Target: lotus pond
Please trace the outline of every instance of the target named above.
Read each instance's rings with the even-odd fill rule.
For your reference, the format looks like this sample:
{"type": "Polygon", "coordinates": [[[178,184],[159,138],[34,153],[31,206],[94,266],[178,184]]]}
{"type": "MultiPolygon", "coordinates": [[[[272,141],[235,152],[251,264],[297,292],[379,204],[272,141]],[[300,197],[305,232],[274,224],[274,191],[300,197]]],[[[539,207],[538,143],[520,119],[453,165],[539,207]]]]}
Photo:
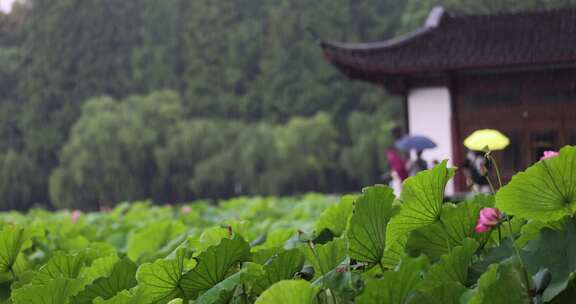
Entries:
{"type": "Polygon", "coordinates": [[[89,213],[33,210],[25,214],[14,212],[0,213],[0,303],[32,304],[93,303],[276,303],[281,304],[322,303],[576,303],[576,218],[576,147],[565,147],[556,155],[542,160],[517,175],[507,184],[497,188],[494,195],[478,195],[454,204],[444,201],[444,188],[456,169],[447,167],[445,162],[406,180],[401,195],[396,198],[389,187],[380,185],[364,188],[361,194],[340,197],[312,194],[296,198],[239,198],[221,202],[217,207],[200,202],[176,206],[157,206],[144,202],[120,204],[110,211],[89,213]]]}

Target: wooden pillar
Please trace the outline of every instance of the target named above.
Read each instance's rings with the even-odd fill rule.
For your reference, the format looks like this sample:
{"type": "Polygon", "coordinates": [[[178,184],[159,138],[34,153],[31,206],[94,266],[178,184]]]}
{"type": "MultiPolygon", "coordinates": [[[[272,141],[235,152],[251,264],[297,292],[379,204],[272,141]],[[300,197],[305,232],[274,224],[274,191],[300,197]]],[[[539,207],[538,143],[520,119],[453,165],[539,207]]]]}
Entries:
{"type": "Polygon", "coordinates": [[[449,87],[451,107],[451,121],[452,143],[452,160],[455,167],[460,167],[454,178],[454,184],[455,192],[461,192],[466,191],[465,177],[461,167],[463,163],[465,155],[465,151],[461,134],[461,130],[459,116],[459,94],[457,77],[451,73],[449,81],[449,87]]]}

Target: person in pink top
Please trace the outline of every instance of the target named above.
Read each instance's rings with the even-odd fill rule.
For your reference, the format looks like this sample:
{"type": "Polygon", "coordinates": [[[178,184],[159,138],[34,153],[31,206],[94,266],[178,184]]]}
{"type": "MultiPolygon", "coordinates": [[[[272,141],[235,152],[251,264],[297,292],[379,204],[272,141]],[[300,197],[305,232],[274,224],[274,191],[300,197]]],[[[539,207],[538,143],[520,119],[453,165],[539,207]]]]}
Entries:
{"type": "MultiPolygon", "coordinates": [[[[399,195],[401,188],[402,183],[409,175],[407,168],[407,161],[403,154],[392,145],[392,146],[387,149],[386,152],[387,159],[393,180],[392,181],[392,186],[394,189],[396,195],[399,195]]],[[[400,139],[403,135],[402,129],[400,127],[396,127],[391,131],[394,142],[400,139]]]]}
{"type": "Polygon", "coordinates": [[[400,181],[404,181],[408,176],[408,171],[406,168],[406,161],[402,154],[396,148],[390,147],[392,148],[387,149],[386,153],[388,162],[391,170],[400,180],[400,181]]]}

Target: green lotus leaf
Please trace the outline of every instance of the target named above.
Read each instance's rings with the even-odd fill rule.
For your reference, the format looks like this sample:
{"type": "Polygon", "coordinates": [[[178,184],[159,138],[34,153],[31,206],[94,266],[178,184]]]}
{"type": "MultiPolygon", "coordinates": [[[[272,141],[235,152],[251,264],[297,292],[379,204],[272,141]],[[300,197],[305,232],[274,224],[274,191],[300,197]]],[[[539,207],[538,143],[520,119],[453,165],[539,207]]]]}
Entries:
{"type": "Polygon", "coordinates": [[[319,287],[312,286],[309,282],[301,280],[285,280],[276,283],[262,293],[255,303],[256,304],[314,304],[316,303],[315,299],[316,295],[319,291],[319,287]]]}
{"type": "Polygon", "coordinates": [[[57,251],[45,265],[41,266],[32,279],[31,283],[36,285],[47,284],[52,280],[58,278],[81,278],[85,283],[89,283],[98,277],[107,275],[111,270],[114,264],[118,259],[114,248],[109,245],[101,243],[92,243],[89,247],[77,252],[72,252],[68,253],[57,251]]]}
{"type": "Polygon", "coordinates": [[[420,172],[415,176],[409,178],[404,182],[402,192],[400,198],[401,208],[398,214],[391,219],[386,235],[388,242],[386,249],[391,252],[390,259],[398,258],[402,255],[402,251],[408,238],[408,233],[419,228],[432,224],[439,221],[442,209],[446,184],[453,177],[455,172],[455,168],[447,168],[447,162],[446,160],[431,169],[420,172]]]}
{"type": "Polygon", "coordinates": [[[511,257],[515,256],[515,251],[514,246],[510,238],[506,238],[496,247],[488,248],[484,248],[484,253],[483,257],[472,264],[469,275],[470,279],[475,282],[479,279],[480,276],[486,272],[489,266],[493,264],[497,264],[510,259],[511,257]]]}
{"type": "Polygon", "coordinates": [[[462,303],[460,299],[462,295],[467,289],[459,283],[455,282],[439,282],[438,284],[434,284],[430,286],[422,288],[416,291],[413,296],[408,299],[407,304],[458,304],[462,303]]]}
{"type": "Polygon", "coordinates": [[[83,268],[87,261],[86,256],[83,252],[69,254],[62,252],[58,252],[43,266],[42,266],[32,280],[32,284],[37,285],[47,284],[51,281],[57,278],[64,278],[73,279],[78,277],[82,268],[83,268]]]}
{"type": "Polygon", "coordinates": [[[356,197],[351,195],[347,195],[342,197],[339,203],[333,204],[331,205],[322,212],[316,224],[316,231],[318,232],[322,231],[326,229],[330,230],[335,236],[341,236],[344,232],[347,226],[348,220],[352,213],[354,206],[354,201],[356,197]]]}
{"type": "Polygon", "coordinates": [[[297,231],[292,228],[278,228],[271,231],[266,235],[266,239],[264,243],[253,248],[258,250],[275,248],[280,247],[285,248],[285,243],[291,239],[295,235],[297,231]]]}
{"type": "Polygon", "coordinates": [[[186,298],[196,298],[199,294],[208,290],[222,281],[234,272],[241,262],[249,261],[250,255],[250,248],[248,243],[241,239],[222,239],[219,245],[210,247],[196,258],[197,262],[196,267],[184,274],[180,283],[181,286],[186,293],[186,298]]]}
{"type": "Polygon", "coordinates": [[[540,221],[545,223],[558,220],[568,215],[574,214],[576,210],[576,168],[576,147],[567,146],[562,149],[559,156],[539,161],[525,171],[515,174],[511,181],[497,192],[496,199],[496,206],[506,213],[527,219],[540,221]]]}
{"type": "Polygon", "coordinates": [[[297,249],[287,250],[272,257],[263,267],[265,274],[254,283],[253,291],[256,295],[261,293],[270,286],[279,281],[284,280],[292,279],[296,273],[302,269],[305,259],[303,254],[297,249]]]}
{"type": "Polygon", "coordinates": [[[492,264],[484,274],[478,279],[478,287],[468,302],[468,304],[512,304],[510,303],[527,304],[532,303],[523,279],[522,268],[516,259],[511,259],[499,264],[492,264]]]}
{"type": "MultiPolygon", "coordinates": [[[[107,299],[106,300],[100,297],[95,298],[93,302],[89,302],[89,303],[100,304],[136,304],[133,295],[127,290],[125,290],[107,299]]],[[[76,303],[78,302],[74,302],[72,303],[76,303]]]]}
{"type": "Polygon", "coordinates": [[[417,258],[413,258],[406,256],[399,263],[394,271],[388,271],[384,273],[383,278],[379,279],[367,279],[364,290],[357,299],[358,304],[384,303],[397,304],[404,304],[410,296],[418,287],[422,286],[424,281],[423,274],[426,270],[429,264],[428,260],[424,255],[417,258]]]}
{"type": "Polygon", "coordinates": [[[302,247],[302,251],[306,257],[307,262],[311,264],[315,270],[316,273],[315,278],[326,274],[332,270],[342,262],[346,257],[346,251],[347,243],[345,239],[340,238],[321,245],[314,245],[314,251],[310,246],[302,247]]]}
{"type": "Polygon", "coordinates": [[[568,218],[563,218],[563,219],[556,221],[547,222],[547,223],[532,220],[528,222],[521,226],[521,231],[520,235],[516,241],[517,246],[523,247],[530,241],[534,239],[540,235],[540,231],[545,228],[548,228],[553,230],[560,231],[564,229],[568,218]]]}
{"type": "Polygon", "coordinates": [[[68,278],[60,277],[49,281],[44,284],[38,285],[29,284],[13,291],[12,294],[12,298],[15,304],[66,304],[71,303],[70,298],[80,291],[84,287],[84,282],[80,279],[70,279],[68,278]]]}
{"type": "Polygon", "coordinates": [[[113,265],[113,268],[109,276],[103,277],[96,280],[88,286],[74,298],[74,303],[82,304],[83,303],[92,303],[92,300],[98,297],[104,300],[114,297],[118,293],[126,289],[129,289],[133,287],[137,284],[135,277],[137,266],[127,258],[123,258],[113,265]]]}
{"type": "Polygon", "coordinates": [[[211,227],[204,229],[202,233],[198,239],[188,240],[191,246],[195,252],[199,253],[204,251],[211,246],[218,245],[222,239],[226,238],[230,238],[230,232],[225,228],[218,226],[215,227],[211,227]]]}
{"type": "Polygon", "coordinates": [[[441,211],[440,220],[429,225],[420,228],[410,232],[406,246],[406,251],[415,256],[422,254],[426,254],[432,262],[439,259],[441,255],[448,253],[453,247],[463,245],[465,239],[469,238],[473,238],[482,243],[486,241],[491,233],[485,233],[479,234],[474,231],[479,213],[482,206],[475,200],[470,200],[457,205],[451,204],[444,204],[441,211]]]}
{"type": "Polygon", "coordinates": [[[127,249],[127,255],[131,260],[136,261],[149,254],[152,254],[161,248],[175,238],[185,230],[185,227],[182,223],[174,221],[174,222],[167,221],[165,222],[159,222],[150,224],[143,229],[131,235],[128,240],[127,249]]]}
{"type": "Polygon", "coordinates": [[[361,196],[359,196],[355,202],[354,210],[347,233],[348,242],[348,253],[351,258],[374,265],[380,263],[383,258],[386,238],[386,231],[388,223],[395,213],[397,209],[393,204],[394,199],[393,190],[387,186],[377,185],[378,186],[364,188],[361,196]]]}
{"type": "Polygon", "coordinates": [[[555,297],[548,303],[553,304],[561,304],[570,303],[574,302],[574,299],[576,299],[576,283],[573,279],[570,283],[568,288],[567,288],[555,297]]]}
{"type": "Polygon", "coordinates": [[[0,273],[13,271],[12,268],[22,250],[28,248],[31,244],[30,239],[34,236],[43,235],[43,231],[36,229],[27,229],[14,225],[4,225],[0,233],[0,273]]]}
{"type": "Polygon", "coordinates": [[[166,303],[175,298],[184,297],[184,290],[181,283],[182,277],[185,270],[185,266],[186,248],[180,248],[173,255],[164,259],[160,259],[152,263],[144,263],[137,269],[136,277],[138,284],[138,292],[137,297],[142,304],[154,303],[155,304],[161,304],[166,303]]]}
{"type": "Polygon", "coordinates": [[[576,224],[573,219],[566,223],[564,230],[554,230],[549,228],[545,228],[541,230],[539,235],[525,246],[522,251],[522,255],[529,271],[533,274],[537,273],[541,269],[548,268],[552,274],[552,279],[549,285],[544,292],[543,297],[544,301],[549,301],[562,291],[567,288],[576,270],[576,224]]]}
{"type": "Polygon", "coordinates": [[[114,266],[119,260],[118,256],[115,253],[114,255],[104,256],[96,259],[88,266],[83,267],[80,271],[79,277],[82,277],[86,283],[90,283],[99,278],[108,276],[112,271],[114,266]]]}
{"type": "Polygon", "coordinates": [[[286,250],[281,247],[275,247],[271,248],[257,250],[252,252],[252,262],[254,262],[262,265],[269,261],[269,259],[280,253],[285,251],[286,250]]]}
{"type": "Polygon", "coordinates": [[[431,266],[427,272],[426,279],[429,280],[439,282],[451,282],[449,281],[457,282],[463,285],[467,283],[468,269],[472,262],[474,255],[479,246],[477,242],[471,239],[465,239],[462,246],[454,247],[450,253],[443,256],[439,262],[431,266]]]}
{"type": "Polygon", "coordinates": [[[326,274],[318,278],[312,285],[330,289],[330,291],[339,297],[348,301],[353,301],[355,297],[359,295],[362,291],[364,282],[362,276],[358,273],[353,271],[333,269],[326,274]]]}
{"type": "Polygon", "coordinates": [[[230,299],[235,288],[239,285],[250,281],[257,277],[260,277],[265,273],[261,265],[248,262],[243,264],[243,266],[241,270],[225,279],[211,288],[194,301],[195,304],[225,304],[230,302],[230,299]]]}

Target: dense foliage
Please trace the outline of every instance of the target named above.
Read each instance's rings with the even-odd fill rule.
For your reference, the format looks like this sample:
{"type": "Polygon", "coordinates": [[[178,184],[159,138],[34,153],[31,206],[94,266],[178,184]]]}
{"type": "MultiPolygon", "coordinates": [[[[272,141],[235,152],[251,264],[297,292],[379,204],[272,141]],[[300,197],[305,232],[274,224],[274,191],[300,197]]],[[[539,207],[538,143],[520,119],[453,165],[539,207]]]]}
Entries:
{"type": "Polygon", "coordinates": [[[0,209],[27,209],[35,203],[96,209],[98,204],[110,205],[119,200],[151,198],[159,202],[172,202],[201,197],[227,197],[240,194],[288,194],[311,190],[336,192],[351,191],[363,185],[376,183],[386,167],[381,150],[389,144],[388,131],[399,115],[399,103],[375,86],[349,82],[324,60],[308,29],[327,39],[347,41],[368,41],[385,39],[419,27],[433,5],[442,4],[453,10],[481,13],[515,9],[540,8],[571,4],[572,0],[539,1],[447,0],[440,1],[350,0],[213,1],[205,0],[22,0],[10,14],[0,14],[0,209]]]}
{"type": "Polygon", "coordinates": [[[361,194],[339,198],[313,194],[298,199],[260,198],[239,198],[223,202],[217,208],[201,202],[176,208],[171,206],[153,207],[149,203],[121,204],[115,208],[98,213],[32,211],[26,215],[14,212],[0,214],[0,302],[5,303],[127,303],[270,303],[286,304],[339,303],[447,303],[573,303],[576,299],[574,248],[576,233],[576,147],[565,147],[558,156],[542,160],[517,175],[493,195],[478,195],[456,204],[444,202],[444,188],[455,171],[444,162],[405,181],[401,195],[397,199],[389,187],[380,185],[365,188],[361,194]],[[488,225],[479,231],[478,224],[488,225]]]}
{"type": "MultiPolygon", "coordinates": [[[[16,6],[10,15],[0,14],[0,81],[3,93],[0,99],[0,164],[18,170],[10,176],[0,176],[0,209],[17,208],[25,209],[36,203],[96,209],[98,203],[112,204],[120,200],[152,198],[159,202],[172,202],[201,197],[226,197],[242,194],[284,194],[310,191],[350,191],[364,182],[376,183],[382,171],[360,171],[349,163],[366,155],[376,155],[389,140],[366,144],[374,135],[366,134],[352,140],[355,117],[364,116],[372,122],[370,126],[387,133],[400,107],[395,100],[383,95],[380,89],[364,84],[351,84],[323,59],[320,50],[306,27],[312,28],[330,38],[359,40],[391,36],[398,23],[401,8],[392,1],[370,1],[360,4],[350,0],[328,1],[278,1],[96,0],[80,1],[58,0],[28,0],[16,6]],[[398,12],[393,19],[382,19],[388,12],[398,12]],[[356,16],[362,16],[362,24],[355,24],[356,16]]],[[[365,158],[363,167],[386,168],[382,158],[365,158]]]]}

